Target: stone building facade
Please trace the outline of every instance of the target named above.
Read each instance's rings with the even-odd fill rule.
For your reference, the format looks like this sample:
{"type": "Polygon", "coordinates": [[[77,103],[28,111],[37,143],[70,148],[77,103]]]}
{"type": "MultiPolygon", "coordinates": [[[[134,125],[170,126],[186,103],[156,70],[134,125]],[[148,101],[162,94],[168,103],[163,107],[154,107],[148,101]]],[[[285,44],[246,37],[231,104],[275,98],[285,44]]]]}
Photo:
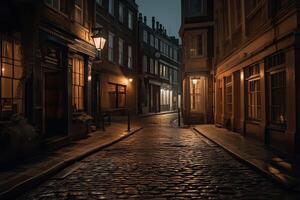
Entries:
{"type": "Polygon", "coordinates": [[[56,137],[77,137],[74,131],[73,116],[73,112],[91,112],[91,101],[89,93],[91,89],[91,83],[89,80],[90,71],[96,54],[95,47],[91,35],[91,29],[93,25],[94,18],[93,14],[95,1],[91,0],[87,1],[79,0],[74,1],[54,0],[37,1],[26,0],[22,1],[11,1],[1,2],[1,73],[1,85],[0,108],[2,117],[6,113],[18,113],[26,117],[41,135],[45,139],[56,137]]]}
{"type": "Polygon", "coordinates": [[[201,123],[212,123],[214,118],[213,115],[213,58],[214,52],[213,33],[214,29],[213,1],[199,0],[182,0],[182,23],[180,33],[182,40],[182,77],[183,83],[182,87],[183,91],[183,106],[182,111],[184,123],[188,124],[201,123]]]}
{"type": "Polygon", "coordinates": [[[170,111],[176,110],[180,101],[180,75],[181,73],[179,57],[179,40],[174,37],[168,36],[163,26],[153,17],[151,23],[150,21],[151,26],[147,26],[147,17],[140,14],[138,22],[139,28],[139,45],[138,43],[139,53],[138,59],[139,67],[139,113],[143,114],[170,111]]]}
{"type": "Polygon", "coordinates": [[[82,138],[86,132],[86,126],[77,123],[76,118],[85,114],[95,117],[102,111],[127,108],[133,113],[137,112],[136,76],[137,60],[137,6],[134,0],[45,0],[41,1],[25,0],[21,1],[13,0],[0,3],[0,46],[0,121],[9,120],[10,116],[17,113],[27,118],[30,124],[34,126],[36,130],[46,143],[53,141],[67,142],[71,139],[82,138]],[[107,41],[100,55],[96,49],[93,41],[94,27],[103,26],[103,36],[107,41]]]}
{"type": "Polygon", "coordinates": [[[137,17],[138,7],[134,0],[98,0],[96,3],[95,25],[103,27],[104,38],[106,39],[106,43],[101,53],[101,59],[93,64],[93,85],[95,86],[92,93],[93,99],[93,108],[94,114],[100,111],[128,108],[132,114],[137,114],[137,86],[138,82],[137,71],[137,50],[138,30],[137,17]]]}
{"type": "Polygon", "coordinates": [[[284,152],[295,153],[299,152],[299,135],[298,133],[300,124],[299,109],[299,73],[299,59],[297,56],[299,53],[299,37],[298,33],[299,27],[299,1],[291,0],[215,0],[214,12],[215,30],[215,57],[214,61],[215,69],[215,123],[248,137],[252,137],[256,138],[272,147],[284,152]]]}

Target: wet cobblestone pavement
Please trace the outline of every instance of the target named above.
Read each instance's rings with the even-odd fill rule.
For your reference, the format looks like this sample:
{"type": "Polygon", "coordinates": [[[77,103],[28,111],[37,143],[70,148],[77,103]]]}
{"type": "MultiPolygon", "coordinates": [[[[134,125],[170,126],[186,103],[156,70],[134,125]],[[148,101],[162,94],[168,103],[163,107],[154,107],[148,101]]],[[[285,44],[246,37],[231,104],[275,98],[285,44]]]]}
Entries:
{"type": "Polygon", "coordinates": [[[293,196],[268,180],[245,165],[237,161],[225,151],[196,133],[189,129],[179,129],[168,127],[161,127],[157,125],[156,127],[149,127],[122,141],[106,149],[95,154],[68,168],[34,190],[19,198],[22,199],[141,199],[256,199],[297,199],[293,194],[293,196]]]}

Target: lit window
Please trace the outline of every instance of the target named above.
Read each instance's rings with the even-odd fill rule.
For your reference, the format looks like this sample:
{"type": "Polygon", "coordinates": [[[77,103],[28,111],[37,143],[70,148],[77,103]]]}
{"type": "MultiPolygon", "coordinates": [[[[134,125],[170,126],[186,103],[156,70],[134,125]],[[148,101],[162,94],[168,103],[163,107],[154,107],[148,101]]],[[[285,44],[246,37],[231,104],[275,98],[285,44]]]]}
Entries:
{"type": "Polygon", "coordinates": [[[122,24],[124,21],[124,7],[122,3],[119,3],[119,20],[122,24]]]}
{"type": "Polygon", "coordinates": [[[108,60],[112,62],[114,61],[114,35],[113,33],[109,33],[108,42],[108,60]]]}
{"type": "Polygon", "coordinates": [[[72,102],[73,108],[77,111],[83,111],[84,109],[84,85],[85,87],[84,78],[84,62],[82,58],[76,57],[74,59],[73,57],[72,76],[72,102]]]}
{"type": "Polygon", "coordinates": [[[129,45],[128,48],[128,68],[133,68],[133,65],[132,60],[133,62],[132,55],[132,46],[129,45]]]}
{"type": "Polygon", "coordinates": [[[114,0],[109,0],[109,8],[108,9],[110,14],[113,15],[114,15],[114,0]]]}
{"type": "Polygon", "coordinates": [[[12,40],[6,40],[2,39],[4,40],[0,40],[1,46],[2,51],[0,51],[1,69],[0,74],[1,85],[0,90],[0,112],[7,111],[15,113],[22,113],[23,109],[22,108],[22,101],[23,97],[22,92],[21,80],[23,76],[23,68],[21,60],[22,60],[21,47],[20,43],[12,40]]]}
{"type": "Polygon", "coordinates": [[[79,24],[83,24],[83,0],[75,0],[75,21],[79,23],[79,24]]]}
{"type": "Polygon", "coordinates": [[[124,64],[124,51],[123,53],[124,49],[124,39],[123,41],[120,37],[119,39],[119,64],[122,65],[124,64]]]}

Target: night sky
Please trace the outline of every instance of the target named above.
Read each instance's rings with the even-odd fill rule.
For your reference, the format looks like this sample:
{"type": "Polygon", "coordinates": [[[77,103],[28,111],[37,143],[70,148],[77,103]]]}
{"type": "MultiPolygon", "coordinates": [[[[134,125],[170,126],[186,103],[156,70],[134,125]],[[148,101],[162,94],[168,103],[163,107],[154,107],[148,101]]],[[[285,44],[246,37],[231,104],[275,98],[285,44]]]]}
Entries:
{"type": "Polygon", "coordinates": [[[147,16],[147,19],[148,25],[151,25],[152,16],[155,16],[158,21],[166,28],[168,35],[173,35],[179,38],[178,32],[180,27],[181,21],[181,0],[136,0],[136,2],[139,6],[139,10],[142,14],[147,16]]]}

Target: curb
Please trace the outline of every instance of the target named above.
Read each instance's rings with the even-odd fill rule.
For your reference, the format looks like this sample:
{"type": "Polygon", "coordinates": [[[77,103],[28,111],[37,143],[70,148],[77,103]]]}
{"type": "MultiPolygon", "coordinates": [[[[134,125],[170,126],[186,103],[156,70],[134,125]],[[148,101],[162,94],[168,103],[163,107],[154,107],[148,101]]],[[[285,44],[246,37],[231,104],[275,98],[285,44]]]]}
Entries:
{"type": "Polygon", "coordinates": [[[256,164],[250,160],[245,158],[241,155],[240,154],[233,151],[226,147],[222,144],[207,136],[197,129],[195,128],[193,128],[193,130],[210,141],[217,145],[233,156],[233,157],[247,165],[256,171],[270,179],[273,182],[279,185],[285,189],[291,191],[296,192],[300,192],[299,188],[297,187],[298,185],[295,180],[293,183],[292,181],[284,181],[277,176],[267,171],[260,167],[256,164]]]}
{"type": "Polygon", "coordinates": [[[13,199],[17,197],[21,194],[27,191],[35,186],[40,184],[56,174],[60,171],[69,166],[99,151],[123,140],[129,137],[135,133],[143,129],[143,127],[140,127],[135,130],[112,141],[101,145],[81,154],[68,159],[61,162],[54,166],[35,176],[20,183],[5,191],[1,193],[0,194],[0,199],[3,200],[13,199]]]}
{"type": "Polygon", "coordinates": [[[177,111],[168,111],[168,112],[154,113],[151,114],[137,115],[137,118],[144,118],[156,116],[164,115],[173,114],[177,113],[177,111]]]}

